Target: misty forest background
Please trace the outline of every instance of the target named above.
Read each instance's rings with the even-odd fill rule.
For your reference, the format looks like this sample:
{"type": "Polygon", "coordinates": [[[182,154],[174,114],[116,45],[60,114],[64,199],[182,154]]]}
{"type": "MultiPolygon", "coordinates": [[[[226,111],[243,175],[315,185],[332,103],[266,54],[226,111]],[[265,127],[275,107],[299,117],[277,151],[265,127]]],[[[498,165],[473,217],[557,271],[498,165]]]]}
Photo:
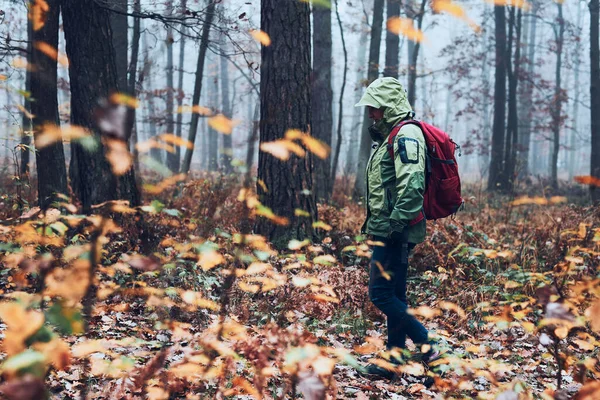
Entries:
{"type": "Polygon", "coordinates": [[[3,0],[0,7],[0,394],[6,399],[200,399],[207,398],[402,399],[409,398],[600,399],[600,276],[598,272],[600,257],[600,1],[448,0],[3,0]],[[461,146],[458,157],[465,207],[453,217],[427,223],[427,239],[412,253],[408,295],[412,311],[426,326],[443,357],[427,368],[415,356],[421,348],[385,349],[385,318],[368,299],[369,260],[374,243],[358,232],[365,218],[365,169],[372,146],[366,109],[354,107],[368,84],[380,76],[396,76],[404,86],[418,118],[444,129],[461,146]],[[361,373],[368,362],[396,372],[393,380],[376,380],[361,373]]]}

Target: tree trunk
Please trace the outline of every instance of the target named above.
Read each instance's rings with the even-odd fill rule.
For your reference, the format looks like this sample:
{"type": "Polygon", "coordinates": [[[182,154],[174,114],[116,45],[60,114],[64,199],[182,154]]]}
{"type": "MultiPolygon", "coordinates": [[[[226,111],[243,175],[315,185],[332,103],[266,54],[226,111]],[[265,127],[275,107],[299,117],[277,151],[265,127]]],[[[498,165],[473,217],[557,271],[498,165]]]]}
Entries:
{"type": "Polygon", "coordinates": [[[519,177],[522,179],[529,175],[529,158],[531,142],[532,103],[533,87],[532,78],[535,70],[535,66],[537,22],[537,14],[538,6],[536,2],[532,2],[532,7],[531,14],[529,18],[529,33],[526,40],[527,52],[527,78],[521,87],[519,103],[519,108],[521,112],[519,120],[521,121],[519,139],[518,161],[519,177]]]}
{"type": "MultiPolygon", "coordinates": [[[[217,171],[219,168],[218,162],[219,158],[219,147],[218,145],[220,133],[210,127],[208,131],[208,171],[217,171]]],[[[214,110],[219,110],[219,76],[218,69],[214,68],[214,74],[210,78],[212,86],[212,90],[210,90],[210,107],[214,110]]],[[[216,66],[216,62],[213,64],[216,66]]]]}
{"type": "MultiPolygon", "coordinates": [[[[260,84],[261,110],[260,143],[264,143],[281,139],[288,129],[297,129],[303,132],[309,132],[311,120],[311,54],[310,9],[309,4],[291,0],[261,0],[261,29],[269,35],[272,40],[272,45],[262,47],[261,79],[260,84]]],[[[311,239],[313,235],[312,223],[318,219],[312,176],[312,155],[308,151],[303,159],[293,155],[285,162],[265,152],[259,152],[258,179],[266,185],[267,191],[257,184],[257,193],[263,205],[269,208],[278,216],[289,219],[287,225],[279,225],[261,217],[256,222],[255,231],[273,241],[277,247],[285,248],[290,239],[311,239]],[[298,216],[295,210],[302,210],[308,216],[298,216]]]]}
{"type": "MultiPolygon", "coordinates": [[[[230,102],[229,89],[229,74],[228,61],[225,56],[221,55],[220,60],[221,95],[222,103],[222,113],[228,118],[233,118],[232,103],[230,102]]],[[[226,174],[234,173],[232,163],[233,154],[232,139],[232,135],[224,134],[222,135],[223,141],[223,148],[221,154],[221,158],[220,162],[222,171],[226,174]]],[[[220,50],[223,55],[225,49],[225,42],[223,37],[220,44],[220,50]]]]}
{"type": "MultiPolygon", "coordinates": [[[[34,100],[31,104],[31,111],[34,116],[34,137],[36,142],[44,124],[60,126],[57,95],[57,61],[40,51],[37,46],[33,46],[31,55],[32,63],[35,67],[31,74],[31,95],[34,100]]],[[[37,149],[36,158],[38,185],[38,200],[40,208],[47,209],[57,198],[57,194],[67,194],[67,175],[62,138],[51,144],[37,149]]],[[[41,29],[32,32],[32,39],[34,43],[45,43],[57,50],[58,45],[59,15],[60,11],[59,0],[47,0],[49,8],[44,25],[41,29]]]]}
{"type": "MultiPolygon", "coordinates": [[[[22,126],[21,139],[20,143],[22,146],[20,151],[21,157],[20,169],[19,174],[22,180],[29,175],[30,169],[31,137],[32,125],[32,121],[30,117],[27,113],[23,113],[22,120],[22,126]]],[[[33,50],[32,46],[33,42],[32,38],[34,33],[31,19],[28,17],[27,24],[27,56],[29,65],[34,65],[32,61],[32,56],[33,50]]],[[[25,73],[25,92],[31,92],[31,70],[27,69],[25,73]]],[[[24,109],[31,113],[31,99],[24,95],[24,109]]]]}
{"type": "Polygon", "coordinates": [[[554,25],[556,45],[555,87],[551,114],[552,118],[553,144],[553,149],[551,155],[551,182],[554,189],[558,189],[558,158],[560,147],[560,134],[562,123],[561,115],[562,111],[563,94],[561,84],[562,53],[564,40],[565,22],[563,16],[563,6],[561,2],[556,3],[558,10],[558,33],[554,25]]]}
{"type": "Polygon", "coordinates": [[[338,0],[335,0],[336,16],[339,26],[344,58],[344,69],[342,81],[342,86],[340,91],[338,105],[339,103],[339,108],[337,128],[337,139],[331,175],[331,182],[329,190],[330,196],[333,192],[337,173],[339,158],[342,142],[342,130],[343,114],[342,110],[344,109],[343,100],[347,80],[348,60],[348,56],[342,22],[340,17],[338,5],[338,0]]]}
{"type": "MultiPolygon", "coordinates": [[[[137,97],[138,95],[136,87],[137,81],[137,73],[139,53],[140,38],[141,34],[140,18],[134,18],[131,55],[130,63],[128,69],[128,73],[127,94],[133,97],[137,97]]],[[[139,155],[136,146],[138,142],[138,130],[136,126],[136,108],[130,107],[128,110],[127,124],[126,131],[131,135],[133,147],[131,146],[133,151],[134,165],[135,170],[140,171],[139,166],[139,155]]],[[[138,13],[141,12],[141,7],[140,0],[134,0],[133,8],[134,12],[138,13]]]]}
{"type": "Polygon", "coordinates": [[[112,40],[115,53],[115,61],[118,85],[119,89],[125,91],[128,86],[127,76],[128,64],[128,26],[127,15],[122,13],[127,13],[128,9],[128,0],[111,0],[110,7],[120,12],[121,13],[110,13],[110,23],[112,31],[112,40]]]}
{"type": "MultiPolygon", "coordinates": [[[[398,78],[399,74],[399,36],[386,29],[386,45],[385,66],[383,74],[386,77],[391,77],[398,78]]],[[[400,16],[400,0],[387,0],[387,19],[396,18],[400,16]]]]}
{"type": "MultiPolygon", "coordinates": [[[[173,117],[174,109],[174,77],[173,54],[173,45],[174,41],[172,25],[167,25],[167,36],[166,40],[167,52],[167,66],[166,73],[167,77],[166,108],[166,129],[167,133],[172,134],[174,133],[174,121],[173,117]]],[[[179,161],[176,151],[171,152],[167,152],[166,164],[172,173],[177,173],[179,170],[179,161]]],[[[167,8],[165,13],[170,17],[173,13],[173,0],[168,0],[166,4],[167,8]]],[[[180,146],[173,146],[176,148],[180,146]]]]}
{"type": "Polygon", "coordinates": [[[94,115],[99,100],[107,97],[118,87],[114,50],[112,46],[112,32],[110,28],[109,11],[102,8],[93,0],[63,0],[62,10],[67,54],[69,58],[69,70],[71,90],[71,115],[72,123],[91,130],[97,146],[94,151],[88,151],[79,143],[72,143],[72,150],[76,165],[76,173],[71,181],[80,197],[84,213],[90,213],[92,205],[117,198],[117,179],[113,174],[104,154],[104,148],[94,119],[94,115]]]}
{"type": "Polygon", "coordinates": [[[509,44],[506,59],[510,61],[507,69],[509,90],[508,97],[508,115],[505,154],[505,166],[502,185],[508,190],[512,189],[515,180],[516,160],[516,149],[518,141],[518,126],[517,97],[518,82],[520,75],[520,57],[522,11],[520,7],[516,19],[514,6],[510,12],[510,31],[508,40],[509,44]],[[513,38],[513,30],[516,32],[513,38]],[[512,52],[514,46],[514,58],[512,52]]]}
{"type": "MultiPolygon", "coordinates": [[[[186,29],[182,25],[181,30],[182,34],[180,38],[179,59],[178,89],[177,94],[177,100],[178,110],[182,107],[185,96],[185,92],[183,86],[183,81],[185,66],[185,61],[184,57],[185,53],[185,48],[186,36],[185,38],[186,29]]],[[[180,138],[182,137],[183,120],[183,113],[178,111],[176,121],[176,136],[180,138]]],[[[181,11],[181,15],[185,15],[187,8],[187,0],[181,0],[180,7],[181,11]]],[[[181,146],[176,146],[176,155],[178,162],[178,166],[181,162],[181,146]]]]}
{"type": "MultiPolygon", "coordinates": [[[[333,95],[332,86],[332,33],[331,8],[313,5],[313,14],[314,29],[313,38],[313,48],[314,56],[312,90],[312,135],[331,147],[332,141],[333,117],[332,112],[333,95]]],[[[317,157],[314,160],[314,175],[313,180],[316,197],[318,201],[324,201],[332,197],[329,189],[333,187],[330,167],[331,158],[321,159],[317,157]]]]}
{"type": "MultiPolygon", "coordinates": [[[[577,160],[576,159],[576,155],[580,150],[577,145],[578,127],[579,118],[578,117],[580,96],[580,92],[579,88],[580,82],[581,55],[583,52],[581,41],[577,41],[574,56],[574,85],[575,95],[572,107],[571,117],[572,121],[572,128],[570,136],[569,151],[569,160],[568,165],[569,175],[569,179],[573,178],[575,174],[577,160]]],[[[577,15],[576,36],[581,37],[583,33],[582,20],[582,10],[581,3],[577,2],[577,15]]]]}
{"type": "MultiPolygon", "coordinates": [[[[590,0],[589,6],[591,19],[590,28],[590,54],[591,70],[590,74],[591,120],[591,176],[600,179],[600,57],[599,34],[600,0],[590,0]]],[[[600,203],[600,187],[591,184],[590,191],[592,201],[596,204],[600,203]]]]}
{"type": "MultiPolygon", "coordinates": [[[[210,0],[206,13],[206,20],[202,30],[199,53],[197,63],[194,91],[192,101],[193,106],[199,105],[200,97],[202,89],[202,80],[204,72],[204,67],[209,38],[210,29],[215,13],[215,8],[218,1],[216,0],[210,0]]],[[[188,140],[194,145],[197,133],[199,118],[199,113],[193,113],[192,115],[188,140]]],[[[186,150],[181,171],[186,174],[189,173],[194,148],[186,150]]]]}
{"type": "MultiPolygon", "coordinates": [[[[379,77],[379,63],[383,16],[384,0],[374,0],[373,17],[369,54],[367,80],[370,83],[379,77]]],[[[353,198],[358,199],[366,196],[366,170],[369,157],[371,150],[371,139],[368,130],[370,123],[368,116],[368,111],[365,106],[363,113],[363,120],[356,179],[353,192],[353,198]]]]}
{"type": "Polygon", "coordinates": [[[495,26],[495,77],[494,100],[494,116],[492,138],[492,146],[489,173],[488,190],[494,191],[503,189],[501,179],[504,167],[503,164],[503,157],[505,129],[506,105],[506,50],[507,46],[506,23],[505,6],[494,6],[495,26]]]}
{"type": "MultiPolygon", "coordinates": [[[[356,165],[356,157],[359,151],[359,139],[361,132],[360,126],[361,122],[360,117],[364,115],[364,110],[358,108],[354,108],[352,121],[350,129],[351,138],[348,145],[346,164],[344,170],[346,174],[355,173],[357,172],[356,165]]],[[[358,53],[356,57],[357,65],[362,66],[366,65],[366,57],[368,37],[367,32],[363,27],[358,48],[358,53]]],[[[365,78],[364,70],[362,68],[358,68],[355,77],[355,81],[358,89],[362,86],[361,83],[365,78]]],[[[355,90],[355,98],[352,104],[353,105],[359,102],[362,95],[362,90],[355,90]]]]}
{"type": "MultiPolygon", "coordinates": [[[[417,64],[420,48],[420,42],[415,42],[412,46],[412,50],[409,50],[410,54],[409,63],[408,86],[408,100],[412,107],[416,110],[416,92],[417,68],[417,64]]],[[[425,7],[427,3],[427,0],[422,0],[418,14],[414,16],[410,16],[411,18],[416,19],[417,25],[417,29],[421,31],[424,16],[425,12],[425,7]]]]}

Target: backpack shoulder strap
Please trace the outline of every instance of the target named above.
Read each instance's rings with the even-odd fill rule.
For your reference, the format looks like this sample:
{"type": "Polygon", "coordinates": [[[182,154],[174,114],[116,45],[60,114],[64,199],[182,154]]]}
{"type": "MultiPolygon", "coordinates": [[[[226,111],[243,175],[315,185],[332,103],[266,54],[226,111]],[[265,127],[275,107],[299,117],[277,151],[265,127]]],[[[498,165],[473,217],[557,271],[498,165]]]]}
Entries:
{"type": "Polygon", "coordinates": [[[404,126],[408,124],[413,124],[422,127],[419,121],[411,119],[407,119],[409,120],[404,120],[397,124],[392,130],[388,137],[387,148],[388,153],[393,161],[394,159],[394,141],[400,130],[404,126]]]}

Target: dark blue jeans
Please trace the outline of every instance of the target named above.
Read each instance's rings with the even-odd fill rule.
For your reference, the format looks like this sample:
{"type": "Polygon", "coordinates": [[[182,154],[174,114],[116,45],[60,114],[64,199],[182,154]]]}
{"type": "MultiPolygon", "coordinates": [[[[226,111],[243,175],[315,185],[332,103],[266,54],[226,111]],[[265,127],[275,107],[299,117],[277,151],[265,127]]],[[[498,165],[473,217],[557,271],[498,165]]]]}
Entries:
{"type": "MultiPolygon", "coordinates": [[[[408,307],[406,294],[407,272],[408,267],[407,256],[402,257],[402,247],[399,243],[395,243],[388,239],[376,236],[372,240],[383,242],[386,246],[373,246],[373,252],[370,265],[369,296],[374,305],[387,316],[388,338],[387,347],[390,349],[394,347],[405,348],[407,335],[416,345],[428,343],[428,331],[416,318],[407,312],[408,307]]],[[[414,248],[415,244],[408,244],[408,253],[414,248]]]]}

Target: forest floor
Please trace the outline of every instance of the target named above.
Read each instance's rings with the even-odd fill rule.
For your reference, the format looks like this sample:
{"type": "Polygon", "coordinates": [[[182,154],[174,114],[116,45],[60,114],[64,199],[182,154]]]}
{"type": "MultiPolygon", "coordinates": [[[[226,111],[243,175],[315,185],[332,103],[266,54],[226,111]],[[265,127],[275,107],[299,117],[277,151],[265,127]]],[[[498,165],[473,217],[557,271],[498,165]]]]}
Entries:
{"type": "Polygon", "coordinates": [[[382,316],[370,303],[367,294],[369,242],[357,235],[365,214],[361,205],[351,202],[341,191],[335,194],[332,205],[319,205],[319,243],[291,241],[286,251],[276,251],[259,236],[241,236],[237,230],[245,209],[237,199],[240,188],[235,180],[206,178],[188,182],[178,198],[170,188],[155,196],[155,201],[135,211],[121,204],[108,204],[93,217],[24,213],[19,220],[4,195],[1,211],[6,224],[0,227],[0,288],[6,301],[0,308],[4,357],[2,386],[5,396],[37,393],[33,383],[43,381],[52,399],[80,398],[83,387],[89,387],[88,398],[106,399],[129,398],[169,399],[182,398],[290,398],[323,399],[486,398],[516,399],[535,398],[599,398],[600,281],[598,275],[600,248],[600,217],[598,209],[587,207],[576,197],[489,197],[470,187],[467,207],[453,218],[428,223],[428,240],[416,248],[410,264],[409,301],[445,355],[427,372],[412,356],[418,348],[401,354],[384,351],[385,327],[382,316]],[[365,376],[358,369],[373,358],[380,365],[394,367],[398,377],[392,381],[365,376]],[[97,292],[89,296],[85,276],[95,267],[97,292]],[[87,328],[79,304],[94,309],[87,328]],[[395,355],[404,361],[397,368],[386,361],[395,355]],[[424,383],[427,373],[436,382],[428,389],[424,383]],[[40,340],[43,324],[52,332],[40,340]],[[34,358],[27,346],[44,356],[34,358]]]}

